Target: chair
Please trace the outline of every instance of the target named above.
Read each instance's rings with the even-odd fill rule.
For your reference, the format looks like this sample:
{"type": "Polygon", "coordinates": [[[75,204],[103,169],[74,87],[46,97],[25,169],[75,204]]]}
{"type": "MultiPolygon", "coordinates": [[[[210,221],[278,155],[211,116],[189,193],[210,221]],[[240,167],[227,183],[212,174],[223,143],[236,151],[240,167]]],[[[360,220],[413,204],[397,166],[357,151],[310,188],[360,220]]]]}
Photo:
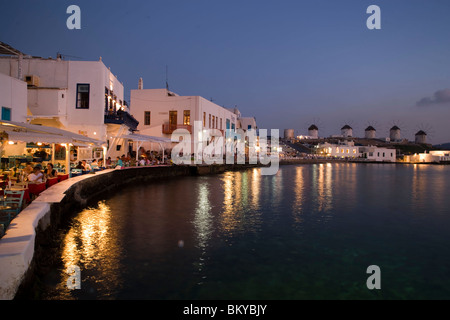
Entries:
{"type": "Polygon", "coordinates": [[[5,206],[11,207],[11,209],[5,209],[2,211],[8,213],[12,214],[12,218],[14,218],[22,209],[25,190],[5,190],[4,193],[5,198],[4,203],[5,206]]]}
{"type": "Polygon", "coordinates": [[[40,193],[46,189],[46,183],[44,182],[40,183],[29,183],[28,188],[31,195],[35,197],[39,196],[40,193]]]}
{"type": "Polygon", "coordinates": [[[62,174],[58,175],[58,180],[59,182],[65,180],[69,178],[69,175],[67,174],[62,174]]]}
{"type": "Polygon", "coordinates": [[[48,188],[55,184],[59,182],[57,177],[53,178],[51,178],[47,179],[46,183],[46,187],[48,188]]]}

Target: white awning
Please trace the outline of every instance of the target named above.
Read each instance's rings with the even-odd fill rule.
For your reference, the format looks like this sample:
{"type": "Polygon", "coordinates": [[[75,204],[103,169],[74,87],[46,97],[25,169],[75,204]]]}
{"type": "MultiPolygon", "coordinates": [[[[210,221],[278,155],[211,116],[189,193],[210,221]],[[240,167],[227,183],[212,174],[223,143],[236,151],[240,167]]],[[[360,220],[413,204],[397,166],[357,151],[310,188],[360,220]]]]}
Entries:
{"type": "Polygon", "coordinates": [[[127,139],[135,141],[140,141],[145,142],[145,141],[157,143],[172,143],[171,139],[168,138],[151,136],[136,134],[131,134],[127,135],[124,135],[120,136],[120,138],[125,139],[127,139]]]}
{"type": "Polygon", "coordinates": [[[99,146],[105,143],[104,142],[68,131],[52,127],[9,121],[2,120],[0,123],[0,131],[6,132],[12,141],[33,142],[56,143],[71,143],[74,145],[95,145],[99,146]]]}
{"type": "Polygon", "coordinates": [[[56,135],[47,134],[39,133],[34,133],[18,131],[19,132],[13,131],[9,131],[5,130],[4,132],[8,135],[8,140],[16,142],[39,142],[52,144],[53,143],[69,143],[67,137],[56,135]]]}

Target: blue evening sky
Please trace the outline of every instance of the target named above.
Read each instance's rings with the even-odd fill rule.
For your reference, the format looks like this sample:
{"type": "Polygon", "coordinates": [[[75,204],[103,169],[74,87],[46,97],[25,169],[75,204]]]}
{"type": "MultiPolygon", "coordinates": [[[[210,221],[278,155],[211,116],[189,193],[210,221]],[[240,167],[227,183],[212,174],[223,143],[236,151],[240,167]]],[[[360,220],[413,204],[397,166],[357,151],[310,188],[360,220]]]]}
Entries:
{"type": "Polygon", "coordinates": [[[450,142],[450,1],[446,0],[276,0],[188,0],[138,1],[33,0],[29,1],[2,1],[0,9],[0,40],[28,54],[45,57],[55,57],[58,51],[71,59],[97,60],[100,56],[124,84],[126,100],[129,100],[130,90],[137,88],[139,76],[144,79],[144,88],[164,88],[167,64],[170,90],[182,95],[200,95],[226,107],[238,106],[244,116],[256,116],[259,128],[291,128],[305,135],[308,126],[314,122],[318,124],[321,136],[339,133],[344,123],[349,123],[360,137],[368,124],[374,125],[380,137],[388,135],[388,130],[394,123],[399,125],[407,138],[413,139],[416,131],[423,129],[429,132],[432,143],[450,142]],[[81,30],[68,30],[66,8],[74,3],[81,8],[81,30]],[[367,7],[374,4],[381,8],[381,30],[367,30],[367,7]]]}

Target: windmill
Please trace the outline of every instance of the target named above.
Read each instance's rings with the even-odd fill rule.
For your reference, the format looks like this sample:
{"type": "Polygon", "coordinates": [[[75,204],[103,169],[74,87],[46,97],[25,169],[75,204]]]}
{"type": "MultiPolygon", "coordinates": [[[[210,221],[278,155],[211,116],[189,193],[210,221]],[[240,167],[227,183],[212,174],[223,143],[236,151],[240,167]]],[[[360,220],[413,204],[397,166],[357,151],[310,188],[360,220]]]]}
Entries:
{"type": "Polygon", "coordinates": [[[393,120],[395,121],[391,121],[391,125],[389,131],[389,137],[391,142],[393,142],[402,140],[402,136],[405,136],[406,131],[407,133],[407,129],[406,127],[402,122],[398,120],[393,120]]]}
{"type": "Polygon", "coordinates": [[[312,120],[308,122],[304,122],[303,127],[308,129],[308,136],[313,137],[311,138],[318,139],[319,137],[319,129],[322,133],[324,129],[324,125],[320,118],[313,118],[312,120]]]}
{"type": "Polygon", "coordinates": [[[431,125],[426,123],[421,123],[421,124],[415,127],[415,140],[414,140],[416,144],[428,144],[432,139],[434,135],[434,131],[431,125]]]}
{"type": "Polygon", "coordinates": [[[358,131],[358,126],[355,121],[351,120],[352,119],[347,119],[344,124],[341,128],[341,135],[344,137],[348,137],[350,138],[354,136],[353,132],[358,131]]]}

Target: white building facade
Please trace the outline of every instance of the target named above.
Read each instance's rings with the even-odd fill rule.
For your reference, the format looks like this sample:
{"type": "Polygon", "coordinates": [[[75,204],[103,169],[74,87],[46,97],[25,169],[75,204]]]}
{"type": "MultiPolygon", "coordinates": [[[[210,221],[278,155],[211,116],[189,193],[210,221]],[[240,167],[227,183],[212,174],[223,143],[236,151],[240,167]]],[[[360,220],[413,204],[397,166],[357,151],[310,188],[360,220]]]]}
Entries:
{"type": "Polygon", "coordinates": [[[422,153],[411,155],[405,156],[404,162],[416,163],[433,163],[450,162],[450,150],[433,150],[426,153],[422,153]]]}
{"type": "Polygon", "coordinates": [[[27,84],[23,81],[19,80],[16,78],[0,73],[0,105],[1,109],[0,112],[1,120],[13,121],[20,122],[25,122],[27,115],[27,84]]]}
{"type": "Polygon", "coordinates": [[[383,148],[372,146],[355,146],[353,141],[347,141],[342,144],[334,144],[326,143],[318,145],[317,152],[318,155],[331,157],[348,159],[349,158],[357,158],[366,159],[367,161],[384,162],[396,162],[396,149],[383,148]]]}
{"type": "Polygon", "coordinates": [[[365,147],[360,147],[360,149],[361,157],[366,159],[370,161],[383,162],[396,162],[396,150],[394,149],[377,147],[373,146],[363,146],[365,147]]]}
{"type": "Polygon", "coordinates": [[[112,156],[124,154],[128,152],[126,145],[118,146],[113,143],[116,136],[122,132],[127,132],[137,129],[138,122],[130,114],[124,98],[124,86],[111,71],[101,60],[95,61],[68,61],[60,59],[29,57],[25,56],[20,61],[15,57],[0,57],[0,73],[15,77],[21,74],[27,85],[28,122],[62,129],[106,142],[110,147],[107,153],[112,156]]]}
{"type": "Polygon", "coordinates": [[[178,129],[186,129],[190,134],[194,134],[194,122],[201,123],[201,130],[215,129],[219,130],[224,138],[226,132],[235,132],[236,129],[241,128],[245,131],[252,129],[256,130],[256,120],[252,117],[240,117],[240,112],[236,109],[228,109],[218,105],[200,96],[181,96],[166,89],[140,89],[136,90],[131,90],[130,104],[133,112],[133,116],[139,121],[138,130],[140,134],[157,137],[170,138],[173,132],[178,129]]]}

